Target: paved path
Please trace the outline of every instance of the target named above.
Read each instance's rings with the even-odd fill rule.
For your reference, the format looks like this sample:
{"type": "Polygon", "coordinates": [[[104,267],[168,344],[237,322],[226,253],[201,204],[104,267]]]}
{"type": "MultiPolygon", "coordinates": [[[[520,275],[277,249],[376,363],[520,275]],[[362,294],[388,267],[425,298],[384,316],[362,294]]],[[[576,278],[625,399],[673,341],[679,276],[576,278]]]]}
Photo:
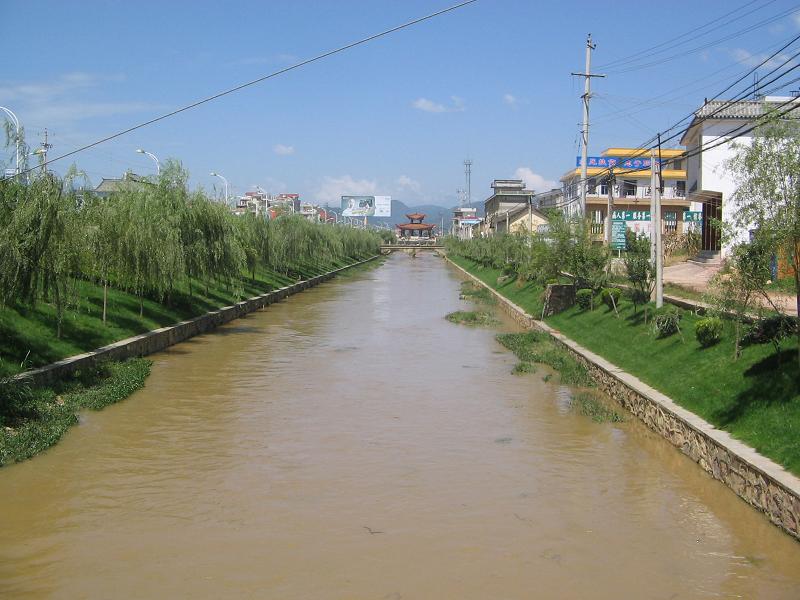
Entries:
{"type": "MultiPolygon", "coordinates": [[[[720,266],[706,266],[686,261],[664,268],[664,281],[682,286],[696,291],[703,292],[707,291],[710,279],[718,272],[720,266]]],[[[771,293],[770,297],[772,301],[780,310],[789,315],[797,315],[796,302],[794,296],[778,293],[771,293]]],[[[762,306],[771,308],[766,300],[762,298],[762,306]]]]}

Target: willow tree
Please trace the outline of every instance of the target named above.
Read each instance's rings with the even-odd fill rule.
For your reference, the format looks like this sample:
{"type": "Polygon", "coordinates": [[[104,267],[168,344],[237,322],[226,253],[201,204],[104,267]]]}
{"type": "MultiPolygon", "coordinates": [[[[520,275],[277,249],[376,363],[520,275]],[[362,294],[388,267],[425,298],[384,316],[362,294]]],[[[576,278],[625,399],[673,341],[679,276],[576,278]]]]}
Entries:
{"type": "Polygon", "coordinates": [[[79,272],[83,244],[81,227],[78,220],[75,195],[66,191],[58,178],[52,174],[46,173],[36,177],[28,186],[6,181],[2,184],[3,216],[0,222],[0,292],[5,303],[21,302],[33,305],[41,298],[52,300],[56,314],[57,337],[60,337],[65,309],[76,293],[74,274],[79,272]]]}
{"type": "MultiPolygon", "coordinates": [[[[734,208],[732,221],[734,226],[741,231],[754,230],[759,243],[767,248],[782,262],[786,261],[793,276],[796,307],[800,315],[800,126],[796,119],[788,120],[774,117],[757,129],[751,145],[739,148],[738,153],[727,165],[736,180],[737,188],[732,198],[734,208]]],[[[800,362],[800,327],[796,327],[798,342],[798,362],[800,362]]]]}

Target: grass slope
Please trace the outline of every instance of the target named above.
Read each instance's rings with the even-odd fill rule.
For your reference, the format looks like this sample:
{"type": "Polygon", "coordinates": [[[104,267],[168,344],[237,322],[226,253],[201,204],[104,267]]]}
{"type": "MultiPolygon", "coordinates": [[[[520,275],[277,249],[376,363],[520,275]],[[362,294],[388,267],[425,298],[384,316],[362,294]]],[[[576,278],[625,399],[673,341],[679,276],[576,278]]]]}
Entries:
{"type": "MultiPolygon", "coordinates": [[[[681,326],[683,337],[677,335],[657,339],[650,326],[643,323],[643,311],[635,312],[632,304],[623,299],[619,306],[620,318],[604,306],[591,311],[582,311],[576,306],[545,321],[583,346],[607,359],[672,398],[675,402],[736,437],[800,476],[800,370],[797,366],[797,342],[793,339],[785,341],[779,356],[770,344],[746,347],[738,361],[733,360],[733,327],[727,322],[723,339],[717,345],[704,349],[696,342],[694,327],[698,317],[684,311],[681,326]]],[[[461,258],[452,258],[455,262],[477,276],[534,316],[542,313],[541,288],[527,284],[521,287],[509,282],[497,287],[498,275],[461,258]]]]}
{"type": "Polygon", "coordinates": [[[292,277],[269,271],[257,271],[255,279],[243,277],[240,284],[240,294],[222,284],[214,282],[207,285],[194,282],[192,297],[185,284],[176,289],[169,305],[148,298],[144,298],[142,315],[139,314],[139,297],[110,287],[108,295],[107,324],[102,323],[103,288],[86,281],[78,281],[80,301],[64,316],[61,339],[56,338],[56,311],[53,305],[41,301],[32,307],[25,305],[0,307],[0,377],[6,376],[40,366],[154,329],[172,324],[268,291],[296,282],[298,278],[306,279],[345,265],[332,261],[326,263],[299,265],[291,269],[292,277]]]}

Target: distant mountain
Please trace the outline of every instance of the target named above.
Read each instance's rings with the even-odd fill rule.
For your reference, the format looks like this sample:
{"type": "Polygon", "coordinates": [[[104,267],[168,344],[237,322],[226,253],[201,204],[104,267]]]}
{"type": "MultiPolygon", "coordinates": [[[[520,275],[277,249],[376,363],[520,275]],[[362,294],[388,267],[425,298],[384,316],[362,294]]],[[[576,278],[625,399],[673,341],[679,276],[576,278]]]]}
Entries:
{"type": "MultiPolygon", "coordinates": [[[[391,209],[392,213],[391,217],[383,218],[369,217],[368,221],[373,224],[385,223],[393,227],[399,223],[408,223],[406,215],[413,213],[422,213],[426,215],[424,222],[440,225],[443,217],[446,230],[452,220],[453,210],[458,207],[445,207],[433,204],[428,204],[409,206],[401,201],[393,199],[391,209]]],[[[481,218],[483,215],[483,205],[475,203],[472,205],[478,209],[477,213],[481,218]]]]}

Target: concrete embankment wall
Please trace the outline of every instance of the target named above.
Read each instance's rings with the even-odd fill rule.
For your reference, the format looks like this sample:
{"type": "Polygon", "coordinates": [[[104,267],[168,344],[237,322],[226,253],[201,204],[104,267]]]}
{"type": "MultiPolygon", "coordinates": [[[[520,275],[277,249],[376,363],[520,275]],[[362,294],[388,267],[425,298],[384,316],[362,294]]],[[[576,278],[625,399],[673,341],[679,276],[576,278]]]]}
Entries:
{"type": "Polygon", "coordinates": [[[741,498],[763,513],[776,525],[800,542],[800,479],[724,431],[717,429],[693,413],[677,405],[674,401],[608,361],[586,349],[534,317],[458,265],[447,261],[467,276],[493,293],[502,307],[522,326],[546,332],[571,353],[574,358],[586,366],[599,388],[696,462],[709,474],[726,485],[741,498]]]}
{"type": "Polygon", "coordinates": [[[221,308],[171,326],[161,328],[116,342],[89,352],[66,358],[43,367],[24,372],[16,376],[17,379],[23,379],[35,386],[48,385],[80,369],[89,367],[102,360],[122,360],[134,357],[140,357],[156,352],[200,334],[210,331],[219,326],[299,292],[329,280],[342,271],[374,260],[377,256],[323,274],[240,302],[234,305],[221,308]]]}

